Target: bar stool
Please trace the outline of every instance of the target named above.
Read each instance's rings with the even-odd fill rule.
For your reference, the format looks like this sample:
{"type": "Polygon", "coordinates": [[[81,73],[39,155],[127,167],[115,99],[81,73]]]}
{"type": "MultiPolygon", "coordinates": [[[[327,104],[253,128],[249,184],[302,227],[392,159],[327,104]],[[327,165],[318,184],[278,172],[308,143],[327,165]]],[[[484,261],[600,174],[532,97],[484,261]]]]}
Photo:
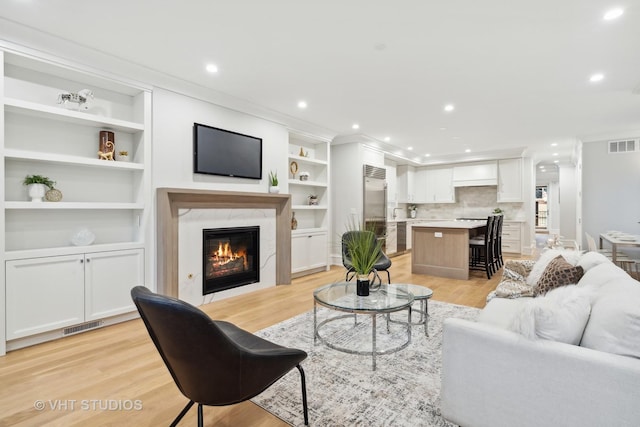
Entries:
{"type": "Polygon", "coordinates": [[[484,236],[476,236],[469,240],[470,252],[470,257],[469,270],[476,270],[485,271],[489,280],[495,271],[494,257],[495,237],[495,227],[497,224],[495,216],[488,216],[487,221],[486,231],[484,236]]]}

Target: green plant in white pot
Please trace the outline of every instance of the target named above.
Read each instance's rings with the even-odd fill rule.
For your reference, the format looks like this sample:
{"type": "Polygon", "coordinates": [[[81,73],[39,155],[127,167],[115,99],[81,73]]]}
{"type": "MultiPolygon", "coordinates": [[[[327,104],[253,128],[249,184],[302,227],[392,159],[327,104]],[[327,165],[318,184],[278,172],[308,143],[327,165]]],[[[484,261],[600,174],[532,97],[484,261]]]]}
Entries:
{"type": "Polygon", "coordinates": [[[369,295],[369,275],[374,269],[375,264],[382,252],[381,243],[371,230],[366,230],[359,224],[349,224],[348,231],[344,237],[344,241],[351,266],[356,275],[357,283],[357,295],[361,296],[365,296],[369,295]]]}
{"type": "Polygon", "coordinates": [[[40,175],[29,175],[24,178],[23,184],[27,186],[28,193],[31,198],[31,202],[42,202],[45,195],[48,189],[53,189],[55,185],[55,181],[53,181],[47,177],[40,175]]]}
{"type": "Polygon", "coordinates": [[[279,181],[277,175],[277,170],[276,172],[270,171],[269,176],[269,180],[270,184],[269,191],[271,193],[279,193],[279,189],[278,184],[279,186],[279,181]]]}

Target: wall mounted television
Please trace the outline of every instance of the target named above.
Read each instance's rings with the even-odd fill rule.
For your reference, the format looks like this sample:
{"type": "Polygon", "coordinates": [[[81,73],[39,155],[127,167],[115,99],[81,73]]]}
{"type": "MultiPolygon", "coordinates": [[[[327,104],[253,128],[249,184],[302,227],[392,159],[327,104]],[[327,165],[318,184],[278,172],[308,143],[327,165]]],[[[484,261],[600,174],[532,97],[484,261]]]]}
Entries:
{"type": "Polygon", "coordinates": [[[194,153],[194,173],[256,179],[262,179],[262,139],[255,137],[196,123],[194,123],[193,131],[194,153]]]}

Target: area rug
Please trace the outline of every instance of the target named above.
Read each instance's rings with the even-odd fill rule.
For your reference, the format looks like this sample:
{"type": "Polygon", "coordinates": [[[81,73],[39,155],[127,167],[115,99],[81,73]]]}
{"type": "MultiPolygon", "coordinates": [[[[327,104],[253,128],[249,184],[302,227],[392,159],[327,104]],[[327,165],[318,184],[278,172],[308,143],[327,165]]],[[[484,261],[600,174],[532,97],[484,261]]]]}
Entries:
{"type": "MultiPolygon", "coordinates": [[[[313,311],[302,314],[258,332],[258,335],[282,345],[304,349],[309,356],[302,364],[306,375],[310,426],[425,426],[453,426],[440,416],[440,402],[442,327],[444,319],[451,317],[474,320],[480,309],[433,301],[429,301],[429,337],[425,337],[423,325],[413,325],[411,344],[397,352],[377,357],[377,369],[373,372],[371,356],[350,354],[331,349],[319,342],[313,343],[313,311]]],[[[304,426],[299,373],[295,369],[252,401],[293,426],[304,426]]],[[[371,316],[359,315],[356,322],[351,318],[328,323],[321,331],[323,336],[338,344],[354,349],[371,348],[371,316]]],[[[394,313],[388,331],[384,316],[377,316],[377,343],[381,349],[394,347],[405,338],[404,326],[399,322],[406,319],[406,311],[394,313]]],[[[318,313],[318,321],[340,313],[322,308],[318,313]]]]}

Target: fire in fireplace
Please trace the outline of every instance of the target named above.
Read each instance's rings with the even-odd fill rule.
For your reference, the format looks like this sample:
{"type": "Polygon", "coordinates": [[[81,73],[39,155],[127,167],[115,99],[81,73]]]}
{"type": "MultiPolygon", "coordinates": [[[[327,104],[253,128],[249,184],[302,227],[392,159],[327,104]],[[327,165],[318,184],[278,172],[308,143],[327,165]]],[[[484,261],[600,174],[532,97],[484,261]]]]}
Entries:
{"type": "Polygon", "coordinates": [[[207,294],[258,282],[259,278],[259,227],[236,227],[232,228],[203,229],[203,294],[207,294]]]}

